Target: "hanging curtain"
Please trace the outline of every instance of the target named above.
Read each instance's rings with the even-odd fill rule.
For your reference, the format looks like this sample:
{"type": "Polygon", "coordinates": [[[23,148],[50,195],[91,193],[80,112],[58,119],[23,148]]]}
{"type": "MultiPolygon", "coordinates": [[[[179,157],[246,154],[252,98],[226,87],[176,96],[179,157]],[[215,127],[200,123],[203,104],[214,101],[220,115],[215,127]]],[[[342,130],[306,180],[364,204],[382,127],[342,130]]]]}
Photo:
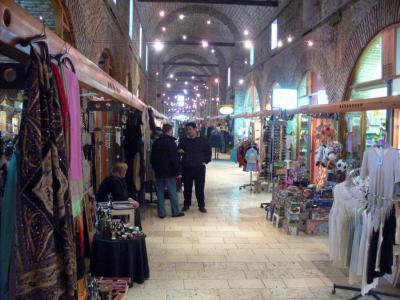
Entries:
{"type": "Polygon", "coordinates": [[[56,88],[46,45],[41,42],[41,51],[31,47],[31,60],[27,72],[25,96],[20,133],[19,149],[21,154],[19,186],[20,190],[17,196],[16,267],[16,299],[34,299],[49,300],[58,299],[62,293],[72,297],[76,289],[76,258],[71,201],[69,195],[67,158],[59,94],[56,88]]]}

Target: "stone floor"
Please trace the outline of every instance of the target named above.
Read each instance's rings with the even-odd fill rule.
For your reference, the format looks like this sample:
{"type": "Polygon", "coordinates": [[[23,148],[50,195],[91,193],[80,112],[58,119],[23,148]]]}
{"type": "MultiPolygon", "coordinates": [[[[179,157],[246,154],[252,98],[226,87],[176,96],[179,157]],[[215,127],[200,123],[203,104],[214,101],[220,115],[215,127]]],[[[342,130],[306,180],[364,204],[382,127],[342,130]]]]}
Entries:
{"type": "MultiPolygon", "coordinates": [[[[255,194],[243,190],[239,191],[238,186],[249,182],[249,174],[243,172],[232,163],[227,161],[214,161],[207,168],[206,197],[207,214],[200,213],[195,204],[184,218],[172,218],[158,219],[155,207],[147,207],[143,213],[143,228],[147,235],[147,244],[150,266],[150,279],[141,285],[135,285],[129,292],[129,299],[142,300],[218,299],[223,300],[266,299],[348,299],[356,294],[338,290],[335,296],[331,294],[333,282],[347,284],[346,270],[335,268],[328,260],[327,237],[297,236],[290,236],[270,224],[265,218],[265,211],[260,208],[260,202],[270,201],[271,195],[267,193],[255,194]]],[[[182,194],[179,202],[183,201],[182,194]]]]}

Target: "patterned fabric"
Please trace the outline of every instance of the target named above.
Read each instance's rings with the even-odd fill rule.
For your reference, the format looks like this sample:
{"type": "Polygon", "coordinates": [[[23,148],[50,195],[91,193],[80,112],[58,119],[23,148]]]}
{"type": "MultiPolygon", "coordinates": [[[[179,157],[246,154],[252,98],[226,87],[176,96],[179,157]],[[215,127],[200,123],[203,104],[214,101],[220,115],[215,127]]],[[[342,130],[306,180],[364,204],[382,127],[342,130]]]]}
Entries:
{"type": "Polygon", "coordinates": [[[27,73],[24,107],[22,117],[19,146],[21,155],[20,176],[20,192],[17,197],[16,268],[16,299],[43,300],[58,299],[60,295],[65,294],[71,297],[76,289],[76,258],[71,201],[69,195],[66,154],[60,103],[47,53],[47,47],[43,45],[40,53],[32,47],[31,52],[31,60],[27,73]]]}

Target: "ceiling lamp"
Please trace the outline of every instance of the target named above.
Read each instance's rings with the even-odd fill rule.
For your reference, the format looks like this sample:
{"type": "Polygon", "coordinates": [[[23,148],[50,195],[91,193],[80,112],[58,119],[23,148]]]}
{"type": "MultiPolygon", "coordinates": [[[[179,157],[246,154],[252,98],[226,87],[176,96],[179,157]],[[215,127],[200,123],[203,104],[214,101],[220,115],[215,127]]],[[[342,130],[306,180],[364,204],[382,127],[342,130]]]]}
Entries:
{"type": "Polygon", "coordinates": [[[195,78],[195,76],[193,76],[190,78],[194,80],[195,78]]]}
{"type": "Polygon", "coordinates": [[[219,78],[215,78],[214,81],[217,85],[219,82],[219,78]]]}
{"type": "Polygon", "coordinates": [[[214,53],[216,51],[213,49],[211,49],[211,52],[214,53]]]}
{"type": "Polygon", "coordinates": [[[159,72],[156,72],[156,76],[159,76],[159,72]]]}
{"type": "Polygon", "coordinates": [[[287,38],[287,42],[290,43],[293,41],[293,38],[290,34],[287,38]]]}
{"type": "Polygon", "coordinates": [[[248,62],[246,58],[244,62],[246,64],[248,64],[248,62]]]}
{"type": "Polygon", "coordinates": [[[184,84],[187,85],[188,85],[188,82],[186,80],[184,84]]]}
{"type": "Polygon", "coordinates": [[[312,40],[308,40],[307,43],[308,46],[311,47],[315,44],[314,43],[312,40]]]}
{"type": "Polygon", "coordinates": [[[174,77],[175,76],[171,73],[169,76],[170,79],[173,79],[174,77]]]}
{"type": "Polygon", "coordinates": [[[243,79],[239,79],[239,82],[238,80],[239,85],[241,85],[245,82],[244,81],[243,79]]]}
{"type": "Polygon", "coordinates": [[[277,45],[278,49],[279,48],[283,46],[283,44],[282,40],[278,40],[277,45]]]}
{"type": "Polygon", "coordinates": [[[186,17],[182,14],[180,14],[179,17],[180,20],[182,20],[186,17]]]}
{"type": "Polygon", "coordinates": [[[165,11],[163,10],[162,9],[159,13],[160,18],[161,17],[164,17],[165,15],[165,11]]]}
{"type": "Polygon", "coordinates": [[[211,25],[211,20],[208,20],[206,21],[207,25],[211,25]]]}
{"type": "Polygon", "coordinates": [[[223,115],[229,115],[233,113],[234,111],[233,107],[232,106],[232,105],[227,104],[225,105],[221,105],[219,109],[219,112],[223,115]]]}
{"type": "Polygon", "coordinates": [[[187,36],[186,35],[182,35],[182,39],[185,40],[187,39],[187,36]]]}
{"type": "Polygon", "coordinates": [[[245,29],[243,33],[244,33],[245,36],[249,35],[249,30],[245,29]]]}
{"type": "Polygon", "coordinates": [[[247,39],[244,43],[245,48],[247,49],[251,49],[253,46],[253,45],[252,41],[248,40],[247,39]]]}
{"type": "Polygon", "coordinates": [[[164,45],[161,41],[157,40],[154,42],[154,49],[157,51],[162,51],[164,47],[164,45]]]}
{"type": "Polygon", "coordinates": [[[165,93],[162,94],[164,98],[166,95],[165,93]]]}
{"type": "Polygon", "coordinates": [[[160,29],[164,32],[166,31],[166,27],[164,26],[160,29]]]}
{"type": "Polygon", "coordinates": [[[207,48],[209,44],[207,40],[202,40],[201,43],[203,48],[207,48]]]}
{"type": "Polygon", "coordinates": [[[167,83],[166,86],[167,88],[171,88],[171,84],[169,83],[167,83]]]}

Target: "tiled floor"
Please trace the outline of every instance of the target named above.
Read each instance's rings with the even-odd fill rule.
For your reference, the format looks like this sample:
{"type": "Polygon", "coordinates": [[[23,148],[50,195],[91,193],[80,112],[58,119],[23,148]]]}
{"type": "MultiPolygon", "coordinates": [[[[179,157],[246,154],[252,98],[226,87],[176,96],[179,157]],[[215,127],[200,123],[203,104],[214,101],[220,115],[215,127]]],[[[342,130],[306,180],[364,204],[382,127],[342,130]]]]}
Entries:
{"type": "MultiPolygon", "coordinates": [[[[227,300],[262,299],[348,299],[355,294],[337,290],[335,297],[331,293],[333,282],[347,284],[346,270],[335,268],[328,260],[327,237],[297,236],[290,236],[272,226],[265,218],[265,211],[260,208],[260,203],[270,200],[271,194],[254,194],[244,190],[239,191],[238,186],[249,182],[249,174],[244,173],[231,162],[217,160],[209,165],[207,171],[206,198],[207,214],[200,213],[195,204],[184,218],[172,218],[158,219],[155,207],[147,207],[143,213],[143,226],[147,236],[147,243],[150,265],[150,279],[141,285],[135,285],[129,292],[129,300],[169,300],[192,299],[209,300],[214,299],[227,300]]],[[[182,194],[179,202],[183,201],[182,194]]]]}

